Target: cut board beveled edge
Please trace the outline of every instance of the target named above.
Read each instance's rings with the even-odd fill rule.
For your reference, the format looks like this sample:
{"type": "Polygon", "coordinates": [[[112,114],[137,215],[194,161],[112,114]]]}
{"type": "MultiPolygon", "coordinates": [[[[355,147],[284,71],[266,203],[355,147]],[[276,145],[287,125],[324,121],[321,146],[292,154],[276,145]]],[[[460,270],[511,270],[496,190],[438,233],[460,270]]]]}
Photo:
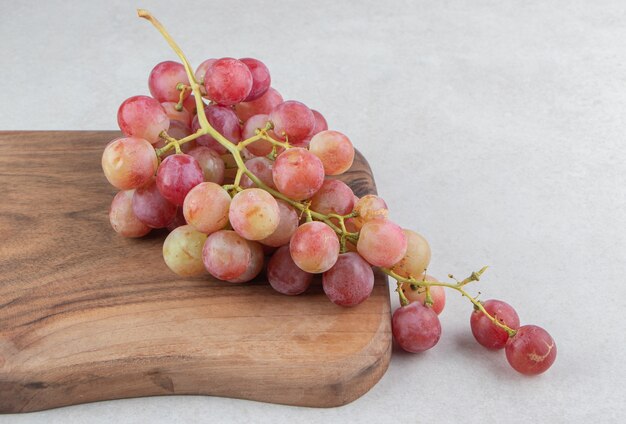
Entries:
{"type": "MultiPolygon", "coordinates": [[[[308,293],[293,298],[277,294],[265,283],[259,281],[242,285],[177,278],[164,266],[160,253],[163,234],[150,235],[143,240],[127,240],[115,235],[108,225],[107,210],[114,191],[105,181],[99,165],[103,145],[120,134],[116,132],[0,132],[0,180],[7,189],[5,200],[0,206],[0,229],[5,239],[0,247],[0,412],[26,412],[101,400],[169,394],[203,394],[313,407],[341,406],[363,395],[380,379],[388,367],[391,351],[389,291],[385,275],[377,272],[375,287],[369,300],[355,308],[338,308],[326,299],[318,279],[308,293]]],[[[368,162],[358,153],[353,168],[342,177],[359,196],[376,191],[368,162]]]]}

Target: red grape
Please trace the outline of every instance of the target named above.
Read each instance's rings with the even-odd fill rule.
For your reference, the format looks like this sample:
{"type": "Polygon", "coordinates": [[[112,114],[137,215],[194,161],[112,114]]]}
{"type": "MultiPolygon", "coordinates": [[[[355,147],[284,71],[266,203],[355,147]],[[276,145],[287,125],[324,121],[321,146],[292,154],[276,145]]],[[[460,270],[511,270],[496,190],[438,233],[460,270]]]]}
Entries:
{"type": "Polygon", "coordinates": [[[324,291],[330,300],[334,303],[341,306],[354,306],[359,304],[366,300],[370,295],[373,289],[374,283],[374,275],[371,266],[362,258],[357,253],[351,252],[340,254],[335,264],[327,271],[323,273],[323,287],[324,291]]]}
{"type": "Polygon", "coordinates": [[[268,192],[258,188],[245,189],[234,196],[231,203],[229,213],[229,220],[234,230],[240,235],[248,240],[260,240],[269,236],[276,230],[279,224],[280,216],[280,210],[276,201],[268,192]]]}
{"type": "Polygon", "coordinates": [[[259,98],[267,91],[271,83],[271,77],[268,68],[259,60],[251,58],[244,58],[239,60],[244,63],[248,68],[251,74],[253,81],[252,87],[250,92],[244,101],[248,102],[259,98]]]}
{"type": "Polygon", "coordinates": [[[313,109],[311,110],[315,118],[315,125],[313,130],[310,135],[311,137],[323,131],[328,130],[328,125],[326,120],[323,115],[319,112],[313,109]]]}
{"type": "Polygon", "coordinates": [[[417,302],[413,302],[406,306],[403,306],[395,310],[392,320],[392,330],[394,338],[403,350],[415,353],[424,351],[429,349],[436,345],[440,338],[441,334],[441,325],[438,316],[431,308],[428,308],[417,302]]]}
{"type": "Polygon", "coordinates": [[[247,282],[253,279],[260,273],[263,268],[264,262],[264,252],[262,247],[259,243],[252,241],[247,241],[251,254],[250,260],[245,271],[239,276],[235,278],[227,280],[228,282],[235,283],[240,283],[247,282]]]}
{"type": "Polygon", "coordinates": [[[191,125],[192,117],[192,113],[183,107],[179,112],[176,108],[177,102],[162,102],[161,105],[165,111],[170,120],[170,125],[171,127],[171,122],[176,120],[182,122],[185,126],[189,127],[191,125]]]}
{"type": "Polygon", "coordinates": [[[383,267],[391,267],[403,258],[407,250],[407,238],[400,226],[388,220],[379,219],[368,222],[362,227],[357,244],[358,253],[372,265],[383,267]]]}
{"type": "Polygon", "coordinates": [[[128,138],[120,138],[112,141],[105,147],[101,161],[102,168],[107,179],[111,184],[119,189],[125,190],[139,187],[150,181],[156,172],[158,165],[157,157],[151,144],[145,139],[130,137],[128,138]]]}
{"type": "Polygon", "coordinates": [[[119,126],[121,130],[126,136],[146,139],[149,143],[156,143],[159,139],[159,134],[163,131],[169,130],[170,121],[164,109],[158,101],[148,96],[133,96],[124,101],[119,107],[117,117],[119,126]]]}
{"type": "Polygon", "coordinates": [[[280,154],[275,160],[272,172],[273,176],[273,180],[278,190],[294,200],[299,200],[308,199],[319,190],[324,181],[324,172],[322,163],[317,157],[305,149],[301,148],[291,148],[280,154]]]}
{"type": "Polygon", "coordinates": [[[550,334],[540,327],[533,325],[525,325],[518,329],[516,335],[507,342],[505,349],[507,360],[514,369],[519,372],[526,375],[534,375],[542,373],[549,369],[556,359],[557,349],[554,341],[550,334]]]}
{"type": "Polygon", "coordinates": [[[313,221],[304,224],[297,228],[292,237],[290,243],[290,251],[292,258],[298,267],[307,272],[312,273],[322,273],[328,270],[336,263],[340,248],[339,241],[334,231],[327,225],[321,222],[313,221]]]}
{"type": "Polygon", "coordinates": [[[204,61],[198,66],[196,70],[194,75],[197,82],[203,85],[206,72],[208,69],[217,59],[212,58],[204,61]]]}
{"type": "MultiPolygon", "coordinates": [[[[234,112],[230,108],[216,105],[211,105],[204,109],[209,123],[212,127],[230,141],[236,144],[241,140],[241,128],[239,120],[234,112]]],[[[197,144],[208,147],[220,154],[225,154],[228,150],[210,135],[203,135],[197,139],[197,144]]],[[[196,132],[200,127],[197,115],[192,122],[192,131],[196,132]]]]}
{"type": "MultiPolygon", "coordinates": [[[[247,169],[260,179],[262,183],[273,189],[277,189],[274,183],[272,173],[273,164],[274,162],[265,157],[255,157],[245,162],[247,169]]],[[[240,182],[241,187],[246,188],[256,187],[256,185],[248,176],[244,174],[240,182]]]]}
{"type": "Polygon", "coordinates": [[[163,256],[167,265],[172,271],[181,276],[198,276],[206,273],[203,261],[202,251],[207,238],[207,235],[198,231],[191,225],[184,225],[176,228],[166,238],[163,245],[163,256]]]}
{"type": "Polygon", "coordinates": [[[170,232],[179,227],[188,224],[184,216],[183,209],[182,207],[178,207],[177,210],[176,215],[172,221],[166,227],[170,232]]]}
{"type": "Polygon", "coordinates": [[[341,181],[337,180],[325,180],[321,187],[311,199],[311,209],[315,211],[326,215],[331,214],[346,215],[352,212],[354,205],[354,196],[350,187],[341,181]]]}
{"type": "Polygon", "coordinates": [[[218,184],[222,184],[224,180],[225,164],[220,155],[213,150],[203,146],[198,146],[188,151],[189,155],[194,157],[198,162],[203,172],[205,182],[213,182],[218,184]]]}
{"type": "Polygon", "coordinates": [[[278,91],[270,87],[262,96],[255,100],[247,102],[238,103],[235,107],[235,111],[240,120],[245,122],[251,117],[258,114],[268,114],[278,105],[283,102],[283,98],[278,91]]]}
{"type": "Polygon", "coordinates": [[[295,101],[285,101],[274,108],[270,114],[270,120],[274,125],[274,133],[283,141],[287,136],[289,141],[295,143],[306,139],[313,130],[315,126],[315,117],[309,108],[302,103],[295,101]]]}
{"type": "Polygon", "coordinates": [[[186,154],[176,154],[165,158],[158,169],[156,181],[158,189],[165,198],[176,205],[183,205],[185,197],[190,190],[197,185],[203,182],[203,171],[195,158],[186,154]]]}
{"type": "Polygon", "coordinates": [[[280,293],[287,295],[297,295],[303,293],[310,285],[313,278],[313,274],[308,273],[299,268],[294,262],[289,251],[289,246],[286,245],[279,248],[272,256],[267,265],[267,277],[270,284],[274,289],[280,293]]]}
{"type": "Polygon", "coordinates": [[[277,247],[284,245],[288,243],[299,224],[299,219],[298,214],[295,209],[286,202],[277,198],[276,200],[279,210],[280,217],[278,226],[274,232],[265,238],[264,238],[259,241],[265,245],[277,247]]]}
{"type": "Polygon", "coordinates": [[[340,175],[349,169],[352,165],[355,154],[354,148],[350,140],[344,135],[337,131],[326,130],[317,134],[312,138],[308,149],[322,161],[326,175],[340,175]]]}
{"type": "Polygon", "coordinates": [[[221,230],[211,234],[207,239],[203,249],[203,262],[208,272],[215,277],[222,280],[231,280],[242,276],[246,271],[251,260],[252,254],[249,242],[240,236],[235,231],[227,230],[221,230]]]}
{"type": "Polygon", "coordinates": [[[151,228],[165,228],[173,221],[176,215],[177,209],[176,205],[172,204],[163,197],[159,191],[154,180],[139,188],[137,188],[133,197],[132,205],[135,216],[151,228]]]}
{"type": "Polygon", "coordinates": [[[403,277],[416,277],[423,275],[429,265],[431,257],[431,252],[430,247],[426,239],[419,234],[413,231],[404,229],[403,231],[407,240],[407,247],[406,252],[400,261],[393,266],[393,271],[403,277]]]}
{"type": "MultiPolygon", "coordinates": [[[[262,114],[252,116],[246,121],[243,127],[242,136],[244,140],[252,137],[256,135],[256,130],[264,128],[268,120],[268,115],[262,114]]],[[[266,156],[272,151],[273,145],[269,141],[263,140],[260,140],[248,145],[247,148],[252,154],[259,156],[266,156]]]]}
{"type": "Polygon", "coordinates": [[[185,220],[199,231],[204,233],[209,234],[224,228],[228,223],[228,213],[231,202],[230,194],[219,185],[211,182],[203,182],[192,188],[184,199],[183,210],[185,220]]]}
{"type": "MultiPolygon", "coordinates": [[[[191,128],[183,122],[176,120],[170,120],[170,127],[168,130],[168,135],[178,140],[186,137],[192,133],[191,128]]],[[[185,152],[192,148],[195,145],[196,141],[192,140],[181,145],[181,151],[185,152]]],[[[153,146],[158,147],[158,145],[156,144],[153,146]]],[[[164,146],[167,143],[163,143],[164,146]]]]}
{"type": "MultiPolygon", "coordinates": [[[[440,286],[431,286],[430,289],[431,298],[433,302],[432,308],[438,316],[441,313],[445,306],[446,297],[444,288],[440,286]]],[[[409,302],[417,302],[425,305],[426,297],[426,291],[424,287],[420,287],[414,291],[409,283],[403,283],[402,289],[409,302]]],[[[431,282],[438,282],[435,278],[426,274],[424,277],[424,281],[431,282]]],[[[417,280],[422,281],[422,277],[417,278],[417,280]]]]}
{"type": "Polygon", "coordinates": [[[192,92],[183,102],[183,107],[192,114],[192,116],[196,114],[197,110],[197,107],[194,94],[192,92]]]}
{"type": "Polygon", "coordinates": [[[231,58],[221,58],[212,63],[208,68],[205,74],[204,83],[207,95],[206,97],[215,102],[222,105],[229,106],[244,101],[250,93],[253,85],[253,77],[247,65],[239,60],[231,58]]]}
{"type": "MultiPolygon", "coordinates": [[[[504,348],[509,338],[508,332],[497,326],[480,310],[474,310],[471,315],[470,322],[472,332],[476,340],[482,345],[490,349],[500,349],[504,348]]],[[[500,322],[515,330],[520,327],[520,320],[514,308],[505,302],[498,300],[487,300],[482,304],[486,311],[500,322]]]]}
{"type": "MultiPolygon", "coordinates": [[[[177,88],[178,83],[189,85],[189,81],[184,66],[180,63],[169,61],[165,61],[156,65],[150,73],[148,83],[151,95],[160,102],[179,102],[180,92],[177,88]]],[[[184,97],[189,97],[190,91],[186,89],[184,97]]]]}
{"type": "Polygon", "coordinates": [[[110,223],[115,232],[125,237],[134,238],[141,237],[149,233],[151,229],[137,218],[134,213],[132,207],[132,201],[134,190],[125,190],[117,193],[112,202],[109,212],[110,223]]]}

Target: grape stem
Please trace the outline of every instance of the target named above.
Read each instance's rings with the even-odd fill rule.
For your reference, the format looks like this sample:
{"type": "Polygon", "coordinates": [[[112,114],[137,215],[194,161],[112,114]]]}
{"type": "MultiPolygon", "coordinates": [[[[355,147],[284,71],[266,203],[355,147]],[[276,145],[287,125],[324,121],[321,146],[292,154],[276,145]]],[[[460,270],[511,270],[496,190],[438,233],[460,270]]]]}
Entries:
{"type": "MultiPolygon", "coordinates": [[[[271,143],[273,147],[269,156],[273,159],[277,156],[277,147],[287,149],[291,148],[288,139],[284,142],[278,141],[267,134],[274,127],[270,121],[253,136],[236,144],[227,139],[210,125],[206,116],[201,88],[185,55],[162,24],[146,10],[138,8],[138,16],[147,20],[158,30],[181,60],[189,80],[190,86],[180,86],[182,99],[185,90],[191,88],[195,99],[200,128],[194,133],[179,140],[171,137],[165,132],[160,134],[162,138],[168,142],[164,147],[154,150],[159,158],[173,148],[179,154],[181,145],[204,135],[210,135],[231,154],[238,168],[234,184],[223,186],[228,190],[238,191],[242,189],[239,185],[241,178],[245,173],[256,186],[266,191],[276,198],[283,200],[304,214],[308,222],[316,220],[326,223],[339,235],[342,253],[346,251],[346,240],[357,243],[360,233],[347,231],[344,220],[357,216],[356,212],[345,215],[330,214],[326,215],[310,209],[310,201],[300,202],[293,200],[263,183],[259,178],[246,167],[241,154],[245,147],[259,140],[265,140],[271,143]],[[332,222],[331,217],[339,222],[339,227],[332,222]]],[[[434,286],[447,287],[456,290],[463,296],[468,298],[475,308],[483,313],[497,326],[505,330],[511,338],[516,334],[515,330],[500,322],[486,311],[481,302],[465,291],[464,286],[473,281],[478,281],[488,267],[484,267],[462,281],[458,280],[456,284],[418,280],[412,277],[406,278],[399,275],[389,268],[379,268],[383,272],[398,281],[396,290],[400,298],[400,302],[404,307],[409,303],[402,288],[403,283],[408,283],[413,288],[425,288],[427,292],[426,302],[432,304],[429,287],[434,286]]]]}

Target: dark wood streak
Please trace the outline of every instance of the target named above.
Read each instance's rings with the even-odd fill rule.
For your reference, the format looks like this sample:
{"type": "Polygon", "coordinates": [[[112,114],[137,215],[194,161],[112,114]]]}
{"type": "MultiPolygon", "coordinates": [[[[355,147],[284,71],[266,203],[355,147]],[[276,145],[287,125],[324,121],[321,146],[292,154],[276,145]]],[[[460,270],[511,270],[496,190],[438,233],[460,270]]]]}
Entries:
{"type": "MultiPolygon", "coordinates": [[[[298,297],[285,297],[273,291],[262,276],[252,283],[234,285],[205,278],[181,279],[172,274],[163,263],[161,252],[165,231],[156,231],[141,240],[130,240],[117,236],[109,227],[107,212],[115,191],[106,181],[100,168],[100,155],[106,143],[120,134],[115,132],[0,132],[0,181],[4,190],[0,213],[0,412],[23,412],[106,399],[169,394],[203,394],[309,406],[334,406],[347,403],[365,393],[382,376],[388,365],[391,349],[389,294],[385,276],[377,272],[373,297],[357,308],[343,309],[327,301],[318,278],[308,292],[298,297]]],[[[341,177],[360,196],[376,191],[368,164],[358,152],[352,169],[341,177]]]]}

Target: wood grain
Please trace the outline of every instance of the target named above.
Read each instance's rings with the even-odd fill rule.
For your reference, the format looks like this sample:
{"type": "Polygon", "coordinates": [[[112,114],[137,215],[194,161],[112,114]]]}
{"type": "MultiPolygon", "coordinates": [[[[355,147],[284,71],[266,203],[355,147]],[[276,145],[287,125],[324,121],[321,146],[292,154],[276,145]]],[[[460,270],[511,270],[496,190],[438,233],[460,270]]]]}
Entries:
{"type": "MultiPolygon", "coordinates": [[[[115,190],[106,182],[100,167],[101,152],[107,142],[119,134],[114,132],[0,132],[0,181],[2,189],[0,217],[0,412],[24,412],[107,399],[174,394],[205,394],[304,406],[327,407],[341,405],[356,399],[372,387],[387,369],[391,351],[389,294],[386,278],[378,273],[372,298],[355,308],[341,308],[327,301],[318,279],[307,293],[292,298],[274,292],[261,276],[256,282],[240,285],[212,281],[207,278],[183,279],[170,272],[162,261],[161,248],[165,233],[159,231],[137,241],[117,236],[109,226],[107,212],[115,190]]],[[[353,167],[343,178],[360,195],[376,192],[374,182],[366,160],[358,154],[353,167]]]]}

